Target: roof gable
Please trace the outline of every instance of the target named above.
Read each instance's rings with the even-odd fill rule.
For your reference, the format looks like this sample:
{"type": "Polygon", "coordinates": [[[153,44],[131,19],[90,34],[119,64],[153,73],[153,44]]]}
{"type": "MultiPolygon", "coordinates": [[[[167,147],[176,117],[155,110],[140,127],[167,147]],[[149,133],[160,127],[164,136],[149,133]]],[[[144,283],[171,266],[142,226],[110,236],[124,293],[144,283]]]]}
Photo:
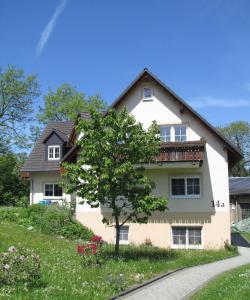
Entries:
{"type": "Polygon", "coordinates": [[[161,87],[168,93],[172,95],[176,101],[180,104],[180,108],[183,112],[186,110],[188,111],[204,125],[210,131],[217,136],[222,143],[223,143],[227,150],[229,155],[229,161],[231,165],[238,161],[243,157],[241,152],[228,140],[212,125],[197,112],[185,101],[166,85],[160,80],[152,73],[146,68],[131,82],[131,83],[120,95],[111,105],[111,108],[116,108],[121,105],[126,96],[140,81],[151,80],[153,81],[161,87]]]}
{"type": "Polygon", "coordinates": [[[56,132],[56,136],[60,134],[60,139],[63,139],[69,136],[73,129],[75,123],[68,121],[70,122],[51,122],[47,124],[41,135],[38,139],[32,151],[22,167],[21,168],[21,172],[44,171],[60,171],[60,161],[49,161],[45,160],[45,149],[44,140],[50,136],[51,136],[51,133],[56,132]]]}
{"type": "Polygon", "coordinates": [[[63,143],[68,141],[68,136],[63,132],[57,129],[53,128],[51,132],[47,134],[48,135],[44,138],[43,142],[44,144],[50,139],[53,134],[55,134],[63,143]]]}

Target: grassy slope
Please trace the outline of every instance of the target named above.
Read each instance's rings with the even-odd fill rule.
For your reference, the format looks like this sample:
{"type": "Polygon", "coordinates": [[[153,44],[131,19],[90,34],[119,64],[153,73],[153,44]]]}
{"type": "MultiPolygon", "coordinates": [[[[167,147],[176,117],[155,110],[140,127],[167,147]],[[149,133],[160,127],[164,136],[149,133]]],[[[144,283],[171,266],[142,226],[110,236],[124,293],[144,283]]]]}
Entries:
{"type": "MultiPolygon", "coordinates": [[[[212,300],[216,299],[231,300],[250,300],[250,265],[246,265],[225,273],[216,279],[212,281],[204,288],[193,297],[192,300],[212,300]]],[[[250,233],[244,233],[242,236],[250,242],[250,233]]]]}
{"type": "Polygon", "coordinates": [[[216,251],[177,251],[163,250],[147,247],[141,248],[126,247],[122,248],[121,258],[118,261],[111,258],[100,268],[84,268],[81,264],[81,258],[76,252],[76,245],[73,241],[60,240],[53,237],[34,232],[29,232],[25,229],[12,223],[0,223],[0,252],[5,251],[9,246],[16,245],[20,242],[25,246],[34,249],[41,257],[41,269],[44,283],[43,287],[26,290],[25,287],[0,287],[0,299],[68,299],[106,299],[117,293],[116,287],[108,281],[111,276],[118,276],[122,273],[125,279],[125,288],[138,282],[138,277],[143,281],[150,278],[154,275],[181,267],[195,265],[210,262],[230,256],[235,254],[224,250],[216,251]],[[138,276],[138,273],[144,275],[138,276]]]}
{"type": "Polygon", "coordinates": [[[250,244],[250,232],[246,232],[242,234],[243,237],[248,241],[249,241],[250,244]]]}
{"type": "Polygon", "coordinates": [[[233,270],[222,275],[216,279],[212,281],[204,288],[193,297],[192,296],[192,300],[212,300],[216,299],[231,300],[250,300],[250,264],[233,270]]]}

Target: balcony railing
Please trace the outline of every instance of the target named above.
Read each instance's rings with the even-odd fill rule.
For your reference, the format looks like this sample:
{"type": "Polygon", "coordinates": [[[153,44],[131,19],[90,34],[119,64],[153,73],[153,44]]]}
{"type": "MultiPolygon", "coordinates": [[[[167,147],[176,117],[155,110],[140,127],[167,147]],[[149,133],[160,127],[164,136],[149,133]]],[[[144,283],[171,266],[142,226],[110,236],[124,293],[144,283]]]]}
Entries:
{"type": "Polygon", "coordinates": [[[163,143],[161,147],[161,151],[159,155],[156,160],[158,162],[182,162],[189,161],[198,162],[202,163],[204,157],[205,147],[205,141],[189,141],[187,142],[171,142],[163,143]]]}

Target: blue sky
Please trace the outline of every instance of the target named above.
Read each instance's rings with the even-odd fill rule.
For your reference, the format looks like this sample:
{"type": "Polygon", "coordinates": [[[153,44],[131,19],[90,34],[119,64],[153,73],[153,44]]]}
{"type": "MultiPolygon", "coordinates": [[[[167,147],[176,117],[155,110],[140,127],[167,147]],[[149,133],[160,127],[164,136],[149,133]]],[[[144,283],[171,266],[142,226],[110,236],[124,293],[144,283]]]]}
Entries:
{"type": "MultiPolygon", "coordinates": [[[[111,1],[91,0],[49,0],[45,1],[23,0],[24,1],[0,0],[0,65],[4,68],[9,64],[14,64],[29,73],[36,73],[44,93],[50,88],[54,89],[66,82],[89,95],[99,92],[107,102],[111,103],[144,67],[148,68],[179,95],[183,98],[214,125],[221,125],[236,120],[250,120],[250,1],[238,0],[212,1],[198,0],[194,1],[142,0],[111,1]]],[[[44,101],[40,98],[36,100],[36,107],[44,101]]]]}

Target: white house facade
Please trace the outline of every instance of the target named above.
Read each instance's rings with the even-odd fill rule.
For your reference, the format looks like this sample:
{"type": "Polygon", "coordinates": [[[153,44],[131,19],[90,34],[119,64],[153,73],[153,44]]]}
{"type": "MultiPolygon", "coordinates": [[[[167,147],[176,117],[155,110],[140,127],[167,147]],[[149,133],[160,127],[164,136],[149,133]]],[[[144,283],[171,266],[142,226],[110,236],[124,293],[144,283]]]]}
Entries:
{"type": "MultiPolygon", "coordinates": [[[[142,123],[145,129],[149,127],[152,121],[156,121],[160,128],[162,143],[161,153],[154,163],[146,166],[146,172],[156,183],[155,193],[169,199],[167,212],[155,213],[150,217],[148,224],[129,223],[124,225],[121,232],[121,243],[132,243],[139,244],[144,243],[146,239],[150,239],[153,244],[160,247],[183,248],[218,248],[223,247],[225,242],[230,242],[230,212],[228,178],[228,168],[242,157],[237,149],[218,133],[218,131],[198,114],[186,103],[150,72],[146,68],[116,100],[111,106],[118,111],[125,106],[128,112],[134,116],[138,122],[142,123]]],[[[22,169],[23,176],[29,178],[31,183],[30,202],[48,204],[52,202],[64,200],[70,202],[73,196],[65,194],[58,184],[61,180],[60,171],[60,161],[73,161],[77,156],[76,136],[73,122],[65,123],[49,123],[22,169]]],[[[104,225],[102,221],[103,217],[107,217],[112,225],[111,212],[103,208],[91,208],[86,204],[79,204],[81,199],[76,198],[77,202],[76,211],[76,217],[81,223],[90,228],[108,242],[114,243],[115,239],[115,231],[113,227],[104,225]]],[[[85,118],[89,116],[86,114],[80,115],[85,118]]]]}

